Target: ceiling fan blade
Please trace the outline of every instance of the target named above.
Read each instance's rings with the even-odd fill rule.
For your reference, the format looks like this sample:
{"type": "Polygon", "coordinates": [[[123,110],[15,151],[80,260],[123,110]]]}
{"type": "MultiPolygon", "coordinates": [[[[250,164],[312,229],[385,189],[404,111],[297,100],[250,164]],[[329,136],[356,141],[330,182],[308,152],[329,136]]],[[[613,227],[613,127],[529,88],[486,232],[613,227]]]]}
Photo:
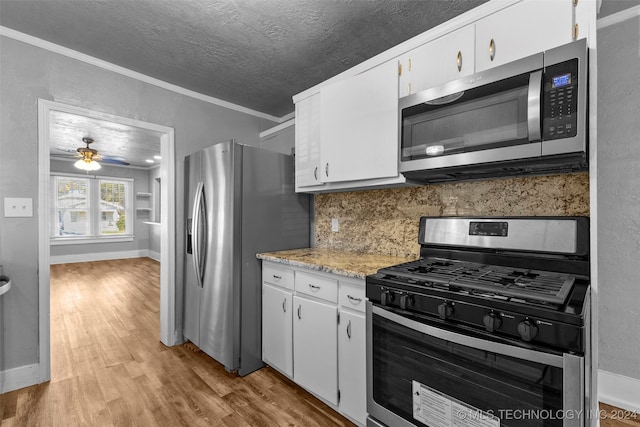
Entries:
{"type": "Polygon", "coordinates": [[[71,155],[77,157],[81,157],[80,153],[76,152],[78,151],[74,149],[65,149],[56,147],[52,150],[51,155],[56,155],[60,156],[67,155],[71,155]]]}
{"type": "Polygon", "coordinates": [[[103,156],[101,155],[97,160],[98,162],[114,164],[121,165],[130,165],[130,163],[126,162],[123,158],[119,157],[103,156]]]}

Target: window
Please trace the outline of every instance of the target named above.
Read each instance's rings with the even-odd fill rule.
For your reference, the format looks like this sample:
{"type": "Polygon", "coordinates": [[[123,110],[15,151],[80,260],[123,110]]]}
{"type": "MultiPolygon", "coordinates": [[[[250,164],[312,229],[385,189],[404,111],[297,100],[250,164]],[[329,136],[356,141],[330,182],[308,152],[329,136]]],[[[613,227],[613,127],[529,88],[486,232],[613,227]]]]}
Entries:
{"type": "Polygon", "coordinates": [[[53,187],[51,239],[53,243],[81,243],[99,241],[112,241],[117,238],[124,238],[130,241],[133,237],[133,208],[132,204],[133,181],[126,179],[100,178],[54,175],[52,181],[53,187]]]}

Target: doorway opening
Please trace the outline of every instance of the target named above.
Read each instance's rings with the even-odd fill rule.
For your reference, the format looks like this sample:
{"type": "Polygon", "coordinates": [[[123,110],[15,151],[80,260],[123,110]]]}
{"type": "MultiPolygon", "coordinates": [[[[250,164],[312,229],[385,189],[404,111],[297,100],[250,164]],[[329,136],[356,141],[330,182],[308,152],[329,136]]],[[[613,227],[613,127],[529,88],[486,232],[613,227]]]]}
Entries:
{"type": "MultiPolygon", "coordinates": [[[[54,221],[51,220],[51,175],[50,156],[52,145],[52,127],[55,123],[55,117],[61,113],[84,117],[89,120],[109,122],[116,127],[129,127],[156,133],[160,140],[160,164],[158,180],[158,188],[150,185],[151,189],[159,188],[156,206],[160,209],[148,220],[159,222],[149,227],[158,227],[160,236],[160,339],[163,344],[171,346],[176,344],[175,291],[175,204],[169,202],[175,199],[175,155],[174,128],[95,111],[75,106],[39,99],[38,107],[39,201],[38,199],[39,249],[39,382],[45,382],[51,378],[50,315],[50,273],[49,268],[51,260],[50,238],[54,221]]],[[[152,206],[141,209],[152,210],[152,206]]]]}

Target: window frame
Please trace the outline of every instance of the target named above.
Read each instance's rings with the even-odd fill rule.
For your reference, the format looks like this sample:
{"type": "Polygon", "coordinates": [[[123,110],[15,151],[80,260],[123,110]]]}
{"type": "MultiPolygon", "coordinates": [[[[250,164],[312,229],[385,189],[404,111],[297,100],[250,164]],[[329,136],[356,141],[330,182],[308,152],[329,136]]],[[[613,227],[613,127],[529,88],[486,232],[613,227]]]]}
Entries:
{"type": "Polygon", "coordinates": [[[51,233],[50,240],[50,245],[62,245],[129,242],[135,240],[135,209],[134,190],[135,180],[131,178],[116,177],[67,173],[51,173],[51,186],[50,195],[51,199],[50,226],[51,233]],[[58,200],[58,183],[60,179],[87,180],[87,201],[88,235],[54,235],[59,232],[57,220],[58,200]],[[104,211],[101,206],[101,186],[102,182],[121,184],[125,184],[125,218],[131,218],[126,221],[125,233],[113,234],[102,234],[101,219],[104,211]]]}

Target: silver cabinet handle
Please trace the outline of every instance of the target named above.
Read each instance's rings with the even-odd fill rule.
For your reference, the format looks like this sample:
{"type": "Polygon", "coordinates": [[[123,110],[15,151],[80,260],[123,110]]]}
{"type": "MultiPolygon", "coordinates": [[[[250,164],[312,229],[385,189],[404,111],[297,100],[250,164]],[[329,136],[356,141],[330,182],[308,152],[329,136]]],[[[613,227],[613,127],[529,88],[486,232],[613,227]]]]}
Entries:
{"type": "Polygon", "coordinates": [[[276,281],[277,279],[277,281],[282,279],[282,276],[279,276],[274,274],[273,277],[276,281]]]}
{"type": "Polygon", "coordinates": [[[362,300],[362,298],[354,297],[348,294],[347,293],[347,297],[352,303],[357,304],[361,302],[362,300]]]}
{"type": "Polygon", "coordinates": [[[316,285],[310,284],[307,285],[313,290],[319,290],[320,288],[321,287],[316,285]]]}
{"type": "Polygon", "coordinates": [[[286,312],[286,300],[287,302],[286,296],[283,300],[282,306],[283,312],[287,313],[286,312]]]}
{"type": "Polygon", "coordinates": [[[300,320],[301,318],[301,306],[300,304],[297,310],[297,315],[300,320]]]}
{"type": "Polygon", "coordinates": [[[349,320],[346,330],[347,335],[350,340],[351,338],[351,321],[349,320]]]}
{"type": "Polygon", "coordinates": [[[317,182],[318,179],[318,167],[316,166],[314,170],[314,177],[317,182]]]}

